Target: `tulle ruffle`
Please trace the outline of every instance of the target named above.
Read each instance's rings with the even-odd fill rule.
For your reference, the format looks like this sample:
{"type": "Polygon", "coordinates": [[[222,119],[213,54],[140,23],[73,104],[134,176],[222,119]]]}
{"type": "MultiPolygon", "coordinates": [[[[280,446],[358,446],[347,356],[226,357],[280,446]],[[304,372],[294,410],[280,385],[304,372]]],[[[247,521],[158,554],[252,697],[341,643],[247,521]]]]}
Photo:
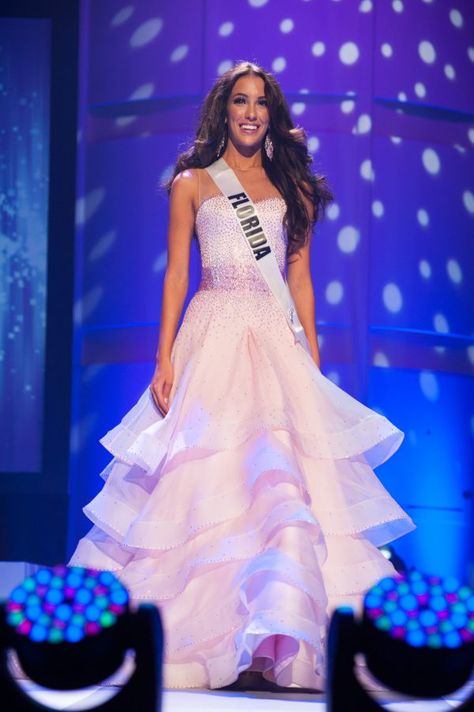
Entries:
{"type": "Polygon", "coordinates": [[[114,570],[129,588],[135,601],[152,600],[161,608],[166,634],[164,678],[166,687],[219,687],[233,682],[241,671],[251,668],[263,671],[267,678],[281,685],[296,684],[321,689],[324,684],[325,640],[328,615],[335,606],[345,602],[359,608],[364,590],[394,569],[376,548],[415,528],[412,521],[382,486],[372,468],[385,461],[399,446],[404,435],[387,419],[364,406],[325,378],[302,347],[295,343],[282,314],[273,308],[273,298],[258,297],[258,310],[251,294],[243,298],[242,321],[224,296],[218,305],[198,292],[188,308],[172,354],[175,371],[170,410],[163,419],[147,389],[121,422],[100,440],[114,457],[102,473],[105,483],[101,491],[83,510],[95,525],[79,543],[70,563],[114,570]]]}

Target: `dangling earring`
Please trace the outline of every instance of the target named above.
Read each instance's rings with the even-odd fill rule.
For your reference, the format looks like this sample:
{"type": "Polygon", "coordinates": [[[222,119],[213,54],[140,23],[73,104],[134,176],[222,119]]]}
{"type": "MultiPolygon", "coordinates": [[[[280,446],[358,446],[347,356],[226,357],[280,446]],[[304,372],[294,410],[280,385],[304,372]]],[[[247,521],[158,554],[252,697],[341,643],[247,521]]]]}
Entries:
{"type": "Polygon", "coordinates": [[[269,160],[271,161],[273,156],[273,150],[274,150],[272,141],[269,133],[267,133],[265,139],[264,146],[266,154],[269,160]]]}

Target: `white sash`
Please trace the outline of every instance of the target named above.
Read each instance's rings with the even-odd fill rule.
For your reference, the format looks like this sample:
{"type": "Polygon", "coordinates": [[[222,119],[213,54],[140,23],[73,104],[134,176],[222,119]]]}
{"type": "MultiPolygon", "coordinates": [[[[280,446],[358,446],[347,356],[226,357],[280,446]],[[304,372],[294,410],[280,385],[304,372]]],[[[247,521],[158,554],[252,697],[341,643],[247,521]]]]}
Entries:
{"type": "Polygon", "coordinates": [[[310,348],[302,325],[298,317],[295,305],[288,286],[280,271],[276,257],[269,244],[262,227],[255,205],[244,190],[236,175],[222,157],[206,168],[206,169],[223,194],[227,197],[237,219],[246,242],[268,286],[280,305],[297,342],[301,344],[311,356],[310,348]]]}

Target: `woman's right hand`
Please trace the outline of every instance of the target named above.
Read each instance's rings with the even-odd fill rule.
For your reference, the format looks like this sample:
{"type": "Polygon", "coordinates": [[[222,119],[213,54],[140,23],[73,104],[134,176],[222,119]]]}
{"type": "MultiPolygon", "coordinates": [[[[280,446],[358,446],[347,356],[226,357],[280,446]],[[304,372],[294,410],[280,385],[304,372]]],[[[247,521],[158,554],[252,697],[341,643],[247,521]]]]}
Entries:
{"type": "Polygon", "coordinates": [[[155,404],[165,417],[169,409],[169,396],[174,378],[173,366],[170,359],[161,359],[157,364],[149,387],[155,404]]]}

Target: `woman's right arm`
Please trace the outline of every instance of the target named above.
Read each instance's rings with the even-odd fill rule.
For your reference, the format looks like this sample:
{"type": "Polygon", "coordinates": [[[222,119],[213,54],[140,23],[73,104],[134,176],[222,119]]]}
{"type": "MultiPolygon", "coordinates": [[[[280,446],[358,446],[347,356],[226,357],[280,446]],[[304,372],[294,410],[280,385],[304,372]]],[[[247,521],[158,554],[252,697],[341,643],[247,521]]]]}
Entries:
{"type": "Polygon", "coordinates": [[[168,235],[167,266],[164,278],[160,328],[158,346],[156,356],[156,367],[151,381],[150,388],[155,404],[165,415],[169,408],[169,396],[174,376],[171,361],[171,352],[189,283],[189,266],[191,242],[194,228],[196,193],[196,179],[191,171],[182,171],[173,181],[170,196],[168,235]]]}

